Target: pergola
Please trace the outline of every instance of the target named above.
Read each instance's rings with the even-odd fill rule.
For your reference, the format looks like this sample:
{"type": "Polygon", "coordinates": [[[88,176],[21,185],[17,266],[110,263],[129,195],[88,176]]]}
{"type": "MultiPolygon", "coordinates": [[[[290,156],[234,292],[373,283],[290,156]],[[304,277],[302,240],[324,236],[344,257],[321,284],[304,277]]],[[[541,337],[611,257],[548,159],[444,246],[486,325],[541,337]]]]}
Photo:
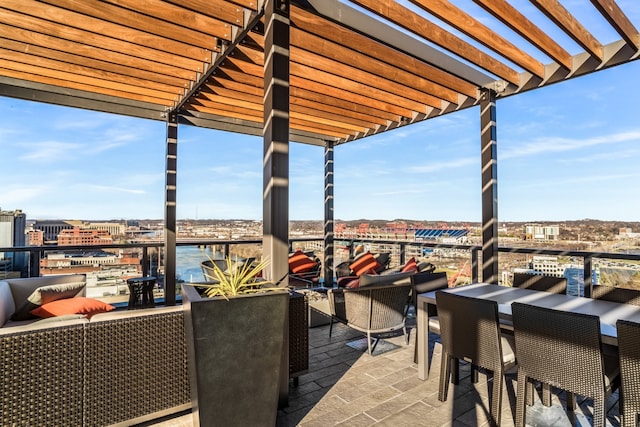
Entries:
{"type": "MultiPolygon", "coordinates": [[[[325,147],[325,278],[332,277],[333,251],[333,154],[334,146],[474,106],[480,106],[481,128],[483,281],[496,281],[498,272],[497,205],[496,100],[639,59],[640,33],[615,0],[574,1],[572,12],[558,0],[522,0],[517,7],[504,0],[90,0],[1,0],[0,5],[0,95],[167,122],[165,211],[166,303],[175,304],[176,184],[179,124],[264,136],[263,218],[265,255],[273,260],[268,274],[272,278],[286,277],[288,245],[288,154],[290,141],[325,147]],[[601,17],[620,39],[604,44],[577,18],[584,13],[601,17]]],[[[633,0],[619,2],[637,8],[633,0]]]]}

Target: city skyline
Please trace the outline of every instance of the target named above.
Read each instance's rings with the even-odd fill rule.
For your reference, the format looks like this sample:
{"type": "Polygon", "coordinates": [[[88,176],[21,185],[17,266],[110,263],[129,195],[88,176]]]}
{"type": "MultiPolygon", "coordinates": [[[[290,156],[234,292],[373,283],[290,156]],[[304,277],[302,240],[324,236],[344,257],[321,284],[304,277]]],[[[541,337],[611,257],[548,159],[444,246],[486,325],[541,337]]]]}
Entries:
{"type": "MultiPolygon", "coordinates": [[[[640,60],[631,63],[497,101],[498,217],[500,221],[559,221],[591,218],[605,220],[640,221],[640,187],[632,185],[640,176],[640,124],[638,112],[640,60]]],[[[103,219],[164,218],[165,123],[2,97],[0,101],[0,176],[3,182],[0,210],[23,210],[29,219],[103,219]]],[[[480,139],[480,107],[474,107],[334,147],[334,218],[343,220],[412,218],[427,221],[481,222],[480,139]]],[[[179,125],[178,136],[178,163],[177,216],[181,219],[262,219],[262,138],[179,125]]],[[[324,213],[324,147],[290,143],[289,220],[321,220],[324,213]]],[[[581,17],[602,43],[610,42],[618,36],[599,32],[605,25],[581,17]]],[[[640,5],[627,0],[619,2],[634,23],[640,22],[640,5]]],[[[559,35],[564,45],[574,43],[559,35]]],[[[582,7],[573,6],[580,16],[582,7]]]]}

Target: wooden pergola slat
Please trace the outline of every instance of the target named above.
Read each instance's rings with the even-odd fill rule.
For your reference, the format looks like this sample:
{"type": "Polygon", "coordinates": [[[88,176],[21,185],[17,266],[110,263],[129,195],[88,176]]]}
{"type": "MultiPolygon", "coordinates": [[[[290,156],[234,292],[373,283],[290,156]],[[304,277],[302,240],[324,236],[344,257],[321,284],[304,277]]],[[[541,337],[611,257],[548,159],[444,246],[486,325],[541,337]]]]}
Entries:
{"type": "Polygon", "coordinates": [[[415,34],[438,45],[447,50],[493,74],[513,84],[519,84],[519,73],[505,64],[490,56],[461,39],[446,31],[423,17],[392,0],[350,0],[353,2],[381,16],[415,34]]]}
{"type": "Polygon", "coordinates": [[[172,12],[175,13],[169,5],[160,2],[153,5],[154,16],[150,16],[131,9],[95,0],[39,0],[43,2],[61,8],[74,11],[83,15],[130,29],[136,30],[199,47],[205,49],[210,49],[217,45],[217,38],[230,38],[231,31],[220,21],[214,24],[210,22],[209,31],[205,32],[194,30],[193,23],[187,25],[178,25],[171,21],[156,18],[155,15],[166,15],[172,12]]]}
{"type": "Polygon", "coordinates": [[[604,58],[604,50],[602,44],[568,11],[556,0],[530,0],[533,4],[577,43],[593,56],[600,60],[604,58]]]}
{"type": "Polygon", "coordinates": [[[135,29],[116,24],[64,9],[30,0],[3,0],[0,6],[26,16],[31,16],[49,22],[51,27],[60,30],[59,26],[55,27],[52,21],[69,23],[65,28],[75,28],[86,32],[88,37],[91,33],[98,38],[104,34],[113,39],[167,53],[169,54],[203,62],[211,62],[211,50],[206,49],[166,38],[135,29]]]}
{"type": "Polygon", "coordinates": [[[638,31],[614,0],[591,0],[592,3],[610,24],[626,42],[632,48],[637,51],[640,49],[640,35],[638,31]]]}
{"type": "Polygon", "coordinates": [[[544,64],[534,58],[522,50],[506,39],[490,29],[479,21],[463,11],[447,0],[411,0],[411,2],[422,8],[458,30],[466,34],[498,54],[510,60],[524,69],[539,77],[544,77],[544,64]]]}
{"type": "Polygon", "coordinates": [[[560,64],[567,69],[572,69],[572,59],[570,54],[539,28],[535,25],[516,9],[504,0],[475,0],[473,1],[482,7],[503,23],[526,39],[552,59],[560,64]]]}
{"type": "MultiPolygon", "coordinates": [[[[171,53],[129,42],[116,39],[93,32],[66,26],[62,27],[45,19],[36,18],[1,8],[5,4],[0,4],[0,22],[9,25],[13,25],[25,30],[96,47],[100,48],[107,52],[113,51],[121,53],[125,52],[131,56],[181,68],[195,72],[202,72],[205,61],[198,61],[190,58],[173,55],[171,53]]],[[[51,48],[63,50],[54,44],[51,48]]]]}

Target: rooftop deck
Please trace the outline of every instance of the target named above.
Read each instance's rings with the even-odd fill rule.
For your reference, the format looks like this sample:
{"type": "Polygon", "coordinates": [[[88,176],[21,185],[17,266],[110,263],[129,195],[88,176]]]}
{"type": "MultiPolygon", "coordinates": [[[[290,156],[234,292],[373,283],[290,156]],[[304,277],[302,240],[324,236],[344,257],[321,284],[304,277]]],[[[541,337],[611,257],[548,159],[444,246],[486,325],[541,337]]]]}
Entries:
{"type": "MultiPolygon", "coordinates": [[[[309,372],[299,377],[299,385],[295,388],[290,380],[289,406],[279,413],[277,426],[367,426],[371,425],[390,426],[446,426],[471,427],[488,425],[488,400],[490,380],[482,372],[476,385],[471,384],[468,365],[461,366],[461,380],[458,386],[451,386],[448,402],[438,402],[439,346],[437,346],[429,381],[420,381],[417,376],[417,366],[413,362],[415,333],[411,334],[410,346],[404,345],[402,337],[387,338],[377,346],[372,357],[367,354],[365,341],[363,350],[352,348],[354,342],[360,340],[363,335],[340,324],[334,324],[333,336],[329,339],[329,326],[309,328],[310,350],[309,372]]],[[[572,420],[561,406],[565,403],[554,394],[552,408],[544,408],[537,396],[535,406],[527,408],[527,426],[591,426],[591,401],[579,401],[580,409],[572,420]]],[[[503,398],[502,426],[514,426],[516,371],[507,377],[503,398]]],[[[192,426],[191,414],[183,414],[173,418],[149,423],[144,426],[164,427],[192,426]]],[[[620,421],[618,414],[618,396],[616,392],[610,399],[608,426],[618,426],[620,421]]]]}

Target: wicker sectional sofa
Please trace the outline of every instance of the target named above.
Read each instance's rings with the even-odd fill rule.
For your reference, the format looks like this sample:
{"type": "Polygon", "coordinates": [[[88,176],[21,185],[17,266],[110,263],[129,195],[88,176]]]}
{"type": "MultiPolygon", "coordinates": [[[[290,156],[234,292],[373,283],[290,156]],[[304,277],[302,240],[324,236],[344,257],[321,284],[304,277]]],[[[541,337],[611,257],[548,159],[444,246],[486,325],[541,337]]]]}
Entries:
{"type": "Polygon", "coordinates": [[[94,315],[90,320],[84,318],[35,320],[14,322],[8,320],[16,309],[38,287],[75,280],[84,280],[84,275],[7,279],[0,282],[0,388],[0,426],[84,426],[131,425],[171,413],[189,409],[191,404],[182,306],[135,310],[119,310],[94,315]]]}

